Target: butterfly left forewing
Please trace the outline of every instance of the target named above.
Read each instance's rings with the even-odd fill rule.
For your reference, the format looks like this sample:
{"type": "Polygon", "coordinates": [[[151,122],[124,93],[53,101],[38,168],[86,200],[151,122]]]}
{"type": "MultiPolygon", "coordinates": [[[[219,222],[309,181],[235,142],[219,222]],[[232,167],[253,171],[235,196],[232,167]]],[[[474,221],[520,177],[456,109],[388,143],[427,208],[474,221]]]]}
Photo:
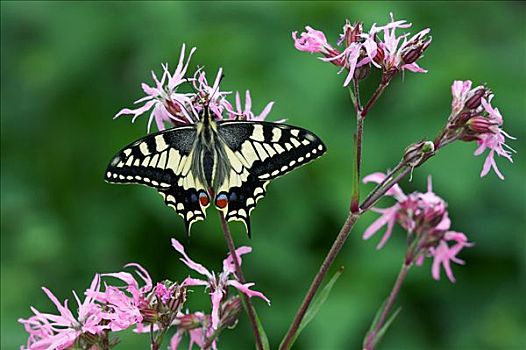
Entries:
{"type": "Polygon", "coordinates": [[[192,149],[196,134],[195,126],[185,126],[167,130],[144,137],[126,147],[113,158],[106,171],[105,180],[111,183],[139,183],[156,189],[163,197],[166,204],[171,207],[184,219],[187,233],[194,222],[205,219],[205,209],[209,203],[201,199],[204,188],[202,184],[194,178],[191,170],[193,155],[192,149]]]}

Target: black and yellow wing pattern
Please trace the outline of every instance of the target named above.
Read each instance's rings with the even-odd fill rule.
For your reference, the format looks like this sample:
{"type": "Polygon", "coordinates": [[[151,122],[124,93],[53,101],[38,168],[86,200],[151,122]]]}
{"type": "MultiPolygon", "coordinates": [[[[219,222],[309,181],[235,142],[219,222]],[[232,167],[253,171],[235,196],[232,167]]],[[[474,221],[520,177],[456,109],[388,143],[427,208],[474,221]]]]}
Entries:
{"type": "Polygon", "coordinates": [[[216,208],[223,211],[228,221],[236,220],[244,223],[250,236],[250,222],[249,217],[256,204],[265,194],[267,184],[272,180],[322,155],[326,150],[320,139],[309,131],[301,128],[278,123],[247,121],[224,121],[216,123],[210,130],[216,135],[213,139],[214,156],[201,156],[205,148],[201,145],[202,139],[199,135],[204,126],[197,124],[173,128],[149,135],[127,146],[114,157],[106,171],[105,180],[111,183],[139,183],[156,189],[163,197],[166,204],[171,207],[183,218],[188,235],[192,224],[207,217],[205,212],[213,197],[216,208]],[[201,165],[204,169],[202,172],[215,176],[218,163],[227,165],[220,182],[215,181],[213,187],[204,179],[196,168],[201,165]]]}

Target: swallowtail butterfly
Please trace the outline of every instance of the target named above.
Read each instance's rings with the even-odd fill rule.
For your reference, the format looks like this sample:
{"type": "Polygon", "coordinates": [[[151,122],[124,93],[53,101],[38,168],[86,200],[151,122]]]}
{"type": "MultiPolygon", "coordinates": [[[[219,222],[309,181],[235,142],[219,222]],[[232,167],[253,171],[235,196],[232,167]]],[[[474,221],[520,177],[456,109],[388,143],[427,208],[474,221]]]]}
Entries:
{"type": "Polygon", "coordinates": [[[206,217],[205,209],[212,203],[223,212],[227,221],[237,220],[244,223],[250,237],[250,225],[249,216],[259,199],[264,197],[267,185],[272,180],[322,155],[327,150],[321,140],[311,132],[302,128],[279,123],[252,121],[214,121],[210,114],[208,107],[204,107],[200,120],[195,124],[176,127],[146,136],[132,143],[119,152],[111,161],[106,170],[105,181],[112,183],[136,183],[155,188],[161,195],[167,205],[171,207],[183,218],[188,236],[192,224],[206,217]]]}

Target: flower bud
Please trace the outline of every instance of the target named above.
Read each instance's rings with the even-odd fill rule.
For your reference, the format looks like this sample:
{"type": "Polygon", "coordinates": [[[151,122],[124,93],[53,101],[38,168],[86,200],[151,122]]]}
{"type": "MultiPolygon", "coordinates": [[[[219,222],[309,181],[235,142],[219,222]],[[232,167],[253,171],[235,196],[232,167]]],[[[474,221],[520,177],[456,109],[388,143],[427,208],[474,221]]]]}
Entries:
{"type": "Polygon", "coordinates": [[[377,52],[373,60],[377,63],[382,65],[385,58],[385,52],[382,47],[378,45],[377,50],[377,52]]]}
{"type": "Polygon", "coordinates": [[[487,118],[480,116],[475,116],[467,121],[466,125],[467,125],[468,129],[474,132],[479,134],[490,133],[494,133],[496,132],[494,126],[498,125],[487,118]]]}
{"type": "Polygon", "coordinates": [[[401,56],[403,64],[409,64],[413,63],[419,59],[430,44],[431,42],[431,38],[430,38],[426,41],[418,40],[415,44],[408,47],[402,52],[402,56],[401,56]]]}
{"type": "Polygon", "coordinates": [[[177,318],[176,323],[177,326],[183,329],[188,330],[194,329],[200,327],[202,323],[203,319],[198,315],[194,313],[193,314],[189,314],[181,315],[183,316],[177,318]]]}
{"type": "Polygon", "coordinates": [[[352,26],[350,23],[348,19],[347,19],[345,24],[343,28],[343,33],[341,37],[340,42],[344,42],[346,46],[347,47],[351,45],[351,44],[358,41],[359,40],[363,30],[363,26],[361,22],[355,22],[352,26]]]}
{"type": "Polygon", "coordinates": [[[221,318],[221,325],[225,327],[234,327],[237,322],[240,313],[242,308],[242,302],[240,296],[236,296],[229,299],[222,305],[221,318]]]}
{"type": "Polygon", "coordinates": [[[480,87],[480,88],[472,92],[472,95],[466,100],[465,104],[465,108],[470,109],[474,109],[478,108],[481,104],[481,98],[486,94],[486,90],[484,87],[480,87]]]}
{"type": "Polygon", "coordinates": [[[407,147],[404,153],[403,160],[405,164],[412,167],[416,167],[420,165],[427,154],[434,152],[435,148],[433,142],[429,141],[423,141],[416,143],[407,147]]]}
{"type": "Polygon", "coordinates": [[[145,307],[140,309],[140,312],[143,318],[143,322],[151,323],[155,323],[158,318],[159,314],[157,310],[149,307],[145,307]]]}

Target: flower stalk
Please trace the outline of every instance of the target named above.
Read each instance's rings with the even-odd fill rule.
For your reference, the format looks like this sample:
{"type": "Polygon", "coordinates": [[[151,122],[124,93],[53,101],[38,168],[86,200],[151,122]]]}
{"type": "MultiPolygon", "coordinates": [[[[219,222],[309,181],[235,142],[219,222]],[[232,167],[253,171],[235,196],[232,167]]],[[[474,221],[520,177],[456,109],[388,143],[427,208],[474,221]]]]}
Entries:
{"type": "Polygon", "coordinates": [[[376,345],[380,339],[382,331],[385,325],[391,310],[398,295],[401,287],[413,263],[404,262],[400,270],[396,280],[390,293],[384,305],[380,316],[377,321],[373,326],[371,331],[368,333],[364,342],[364,350],[374,350],[376,345]]]}
{"type": "Polygon", "coordinates": [[[350,233],[352,228],[360,215],[356,213],[349,213],[347,218],[320,267],[320,268],[313,280],[304,299],[297,312],[292,323],[283,340],[279,348],[281,350],[291,349],[292,342],[305,315],[316,293],[324,279],[329,269],[332,265],[338,254],[341,250],[350,233]]]}
{"type": "MultiPolygon", "coordinates": [[[[243,285],[246,281],[237,256],[236,251],[232,236],[226,220],[222,211],[219,211],[219,215],[222,229],[224,236],[226,242],[234,264],[237,278],[243,285]]],[[[247,315],[253,331],[256,343],[256,349],[261,350],[265,349],[263,344],[262,337],[258,324],[257,319],[256,312],[254,307],[249,297],[243,293],[240,292],[240,294],[243,299],[243,303],[246,309],[247,315]]]]}

